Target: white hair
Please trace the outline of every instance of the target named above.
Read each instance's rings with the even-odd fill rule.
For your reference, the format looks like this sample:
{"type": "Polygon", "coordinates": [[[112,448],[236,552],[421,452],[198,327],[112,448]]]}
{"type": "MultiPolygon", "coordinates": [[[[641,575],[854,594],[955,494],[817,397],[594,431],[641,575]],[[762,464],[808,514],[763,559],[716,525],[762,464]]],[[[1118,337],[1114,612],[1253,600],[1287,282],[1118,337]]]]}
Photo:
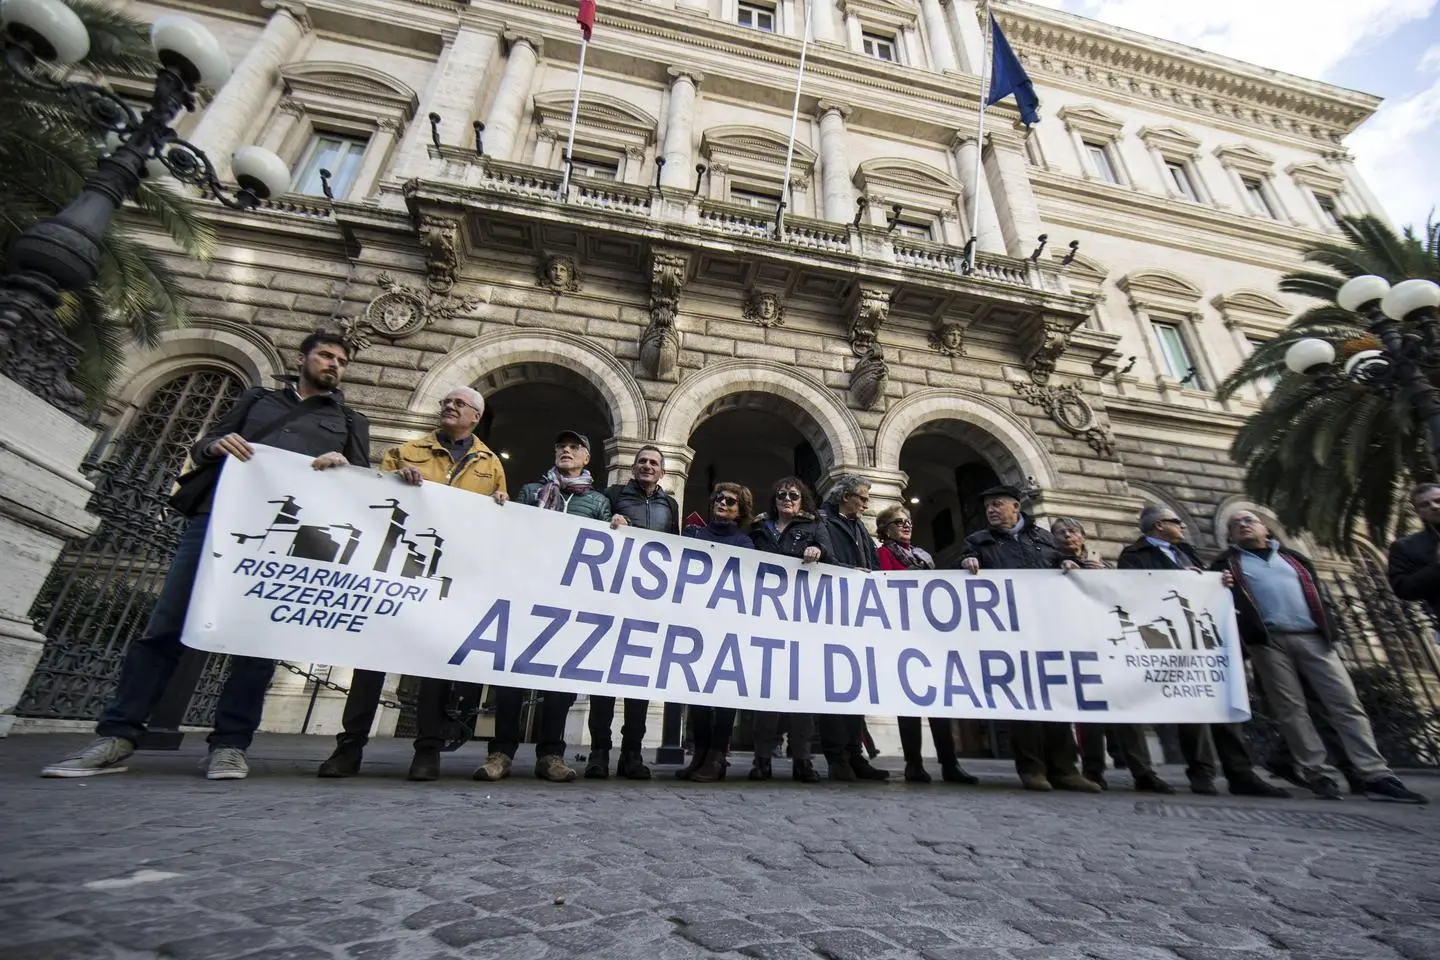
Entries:
{"type": "Polygon", "coordinates": [[[485,408],[485,401],[483,395],[477,390],[468,386],[457,386],[448,391],[446,396],[457,394],[461,395],[465,401],[475,408],[478,415],[483,415],[485,408]]]}

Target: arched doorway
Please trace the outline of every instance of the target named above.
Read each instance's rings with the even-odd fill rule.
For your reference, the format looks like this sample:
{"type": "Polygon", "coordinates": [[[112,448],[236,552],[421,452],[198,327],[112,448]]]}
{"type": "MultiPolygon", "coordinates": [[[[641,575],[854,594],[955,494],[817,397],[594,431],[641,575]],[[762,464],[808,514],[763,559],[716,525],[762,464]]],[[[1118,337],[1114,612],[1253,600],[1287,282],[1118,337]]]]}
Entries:
{"type": "Polygon", "coordinates": [[[708,515],[708,495],[714,484],[723,480],[742,484],[752,490],[757,514],[765,510],[770,488],[781,476],[797,475],[813,489],[834,463],[833,450],[820,425],[795,403],[772,394],[742,391],[714,401],[701,412],[687,444],[695,451],[684,491],[683,512],[708,515]]]}
{"type": "Polygon", "coordinates": [[[537,481],[554,463],[554,437],[563,430],[570,429],[586,435],[591,444],[590,472],[598,489],[607,484],[606,442],[614,433],[610,408],[594,384],[578,372],[553,364],[528,362],[509,365],[480,378],[474,385],[486,399],[486,409],[477,433],[504,461],[510,494],[514,496],[525,483],[537,481]]]}

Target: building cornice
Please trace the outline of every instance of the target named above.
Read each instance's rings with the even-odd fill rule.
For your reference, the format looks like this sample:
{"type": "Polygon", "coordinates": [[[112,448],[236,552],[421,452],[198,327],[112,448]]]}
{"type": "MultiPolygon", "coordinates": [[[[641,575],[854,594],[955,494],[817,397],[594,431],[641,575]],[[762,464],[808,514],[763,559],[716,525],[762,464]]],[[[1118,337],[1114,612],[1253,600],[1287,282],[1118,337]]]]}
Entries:
{"type": "Polygon", "coordinates": [[[1106,98],[1152,109],[1158,106],[1202,117],[1212,125],[1217,119],[1269,135],[1335,144],[1373,114],[1381,100],[1371,95],[1293,76],[1051,9],[1012,0],[998,0],[992,10],[1023,63],[1037,81],[1087,92],[1102,91],[1106,98]]]}
{"type": "Polygon", "coordinates": [[[1244,415],[1210,409],[1199,409],[1132,397],[1119,397],[1106,395],[1105,408],[1116,436],[1135,437],[1158,442],[1174,442],[1174,437],[1184,437],[1190,441],[1202,438],[1210,440],[1210,446],[1227,448],[1246,419],[1244,415]],[[1173,430],[1173,439],[1167,441],[1155,439],[1173,430]]]}

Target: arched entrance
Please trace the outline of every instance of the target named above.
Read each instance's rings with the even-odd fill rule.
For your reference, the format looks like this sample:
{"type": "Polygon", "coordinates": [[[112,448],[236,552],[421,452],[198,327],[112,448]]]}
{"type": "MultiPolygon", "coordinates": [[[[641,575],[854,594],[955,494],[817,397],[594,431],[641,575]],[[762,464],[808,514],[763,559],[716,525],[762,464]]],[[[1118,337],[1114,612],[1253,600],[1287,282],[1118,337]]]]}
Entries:
{"type": "Polygon", "coordinates": [[[728,481],[742,484],[752,490],[757,514],[765,510],[769,490],[776,480],[789,475],[799,476],[813,489],[834,463],[834,454],[822,428],[794,403],[769,393],[744,392],[723,397],[704,409],[687,443],[695,452],[687,479],[682,506],[684,512],[708,513],[707,497],[716,482],[728,481]]]}
{"type": "Polygon", "coordinates": [[[510,494],[514,496],[525,483],[536,481],[554,464],[553,440],[560,431],[570,429],[586,435],[591,444],[591,461],[588,468],[598,488],[606,485],[605,441],[614,434],[609,405],[592,382],[572,369],[549,363],[529,362],[508,365],[479,378],[473,385],[486,399],[486,409],[476,433],[504,460],[510,494]]]}

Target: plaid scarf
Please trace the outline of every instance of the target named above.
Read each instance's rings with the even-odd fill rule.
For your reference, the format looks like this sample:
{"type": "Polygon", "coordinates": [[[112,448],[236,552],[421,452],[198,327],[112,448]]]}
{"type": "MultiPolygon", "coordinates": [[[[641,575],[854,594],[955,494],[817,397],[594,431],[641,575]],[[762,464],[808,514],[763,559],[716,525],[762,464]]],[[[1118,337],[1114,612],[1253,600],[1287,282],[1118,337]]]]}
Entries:
{"type": "Polygon", "coordinates": [[[892,555],[908,569],[934,569],[934,561],[927,552],[920,548],[907,544],[903,544],[896,540],[887,538],[882,541],[882,545],[890,551],[892,555]]]}
{"type": "Polygon", "coordinates": [[[542,486],[537,499],[539,508],[565,512],[567,496],[588,493],[592,488],[593,480],[587,469],[575,477],[563,477],[553,466],[542,476],[542,486]]]}

